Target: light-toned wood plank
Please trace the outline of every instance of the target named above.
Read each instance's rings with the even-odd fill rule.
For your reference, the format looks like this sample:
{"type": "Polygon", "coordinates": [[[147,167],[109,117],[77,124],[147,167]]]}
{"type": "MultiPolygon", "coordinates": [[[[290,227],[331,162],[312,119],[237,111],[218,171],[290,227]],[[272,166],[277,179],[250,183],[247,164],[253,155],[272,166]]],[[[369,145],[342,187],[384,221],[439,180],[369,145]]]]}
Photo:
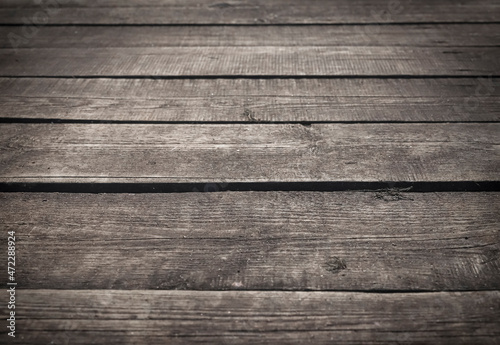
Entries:
{"type": "Polygon", "coordinates": [[[0,194],[2,232],[16,231],[17,279],[24,288],[87,289],[185,289],[208,290],[240,289],[261,290],[417,290],[479,290],[500,288],[500,193],[405,193],[393,195],[382,192],[228,192],[222,193],[142,194],[104,194],[10,193],[0,194]]]}
{"type": "Polygon", "coordinates": [[[174,183],[211,182],[262,182],[353,181],[357,182],[384,181],[430,182],[449,181],[494,181],[498,179],[499,164],[498,135],[500,128],[499,123],[464,124],[314,124],[308,127],[297,124],[165,125],[141,124],[0,124],[0,182],[136,182],[174,183]]]}
{"type": "Polygon", "coordinates": [[[260,47],[174,47],[152,48],[60,48],[18,49],[0,49],[0,76],[233,76],[402,76],[406,75],[419,76],[469,76],[497,74],[500,69],[500,48],[476,48],[462,47],[458,48],[430,47],[353,47],[349,46],[319,47],[260,47]]]}
{"type": "Polygon", "coordinates": [[[144,26],[126,26],[82,27],[66,26],[44,27],[29,35],[27,29],[21,26],[0,26],[0,48],[75,48],[146,47],[255,46],[409,46],[440,46],[444,47],[483,46],[500,46],[500,24],[451,24],[447,25],[403,25],[361,26],[354,25],[310,26],[144,26]]]}
{"type": "Polygon", "coordinates": [[[87,344],[91,343],[122,344],[286,344],[360,344],[497,344],[500,337],[500,295],[499,291],[458,293],[392,294],[280,292],[200,292],[108,291],[20,290],[18,294],[18,339],[25,344],[87,344]]]}
{"type": "Polygon", "coordinates": [[[154,0],[119,1],[94,1],[90,0],[76,1],[57,0],[63,6],[51,6],[45,11],[38,3],[31,0],[8,0],[2,2],[0,13],[0,24],[23,24],[22,18],[36,18],[38,23],[67,24],[264,24],[295,24],[370,23],[379,24],[383,23],[456,22],[473,22],[500,21],[500,8],[498,2],[490,0],[465,0],[457,4],[454,0],[426,1],[401,0],[395,1],[379,0],[375,1],[365,0],[342,0],[333,2],[326,0],[293,1],[286,0],[268,1],[264,0],[194,1],[175,0],[171,1],[154,0]],[[37,12],[48,12],[47,16],[34,17],[37,12]]]}
{"type": "Polygon", "coordinates": [[[102,79],[0,78],[0,117],[14,119],[85,120],[100,121],[205,121],[250,122],[269,121],[273,122],[290,121],[443,121],[500,121],[500,85],[497,79],[489,78],[467,79],[201,79],[194,80],[102,79]]]}

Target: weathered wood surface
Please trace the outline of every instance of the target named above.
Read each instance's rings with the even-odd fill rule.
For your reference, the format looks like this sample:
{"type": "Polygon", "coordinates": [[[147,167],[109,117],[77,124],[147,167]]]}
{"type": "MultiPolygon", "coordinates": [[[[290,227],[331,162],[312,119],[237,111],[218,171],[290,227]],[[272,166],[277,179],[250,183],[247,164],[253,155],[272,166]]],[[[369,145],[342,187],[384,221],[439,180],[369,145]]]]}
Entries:
{"type": "Polygon", "coordinates": [[[0,48],[59,48],[158,47],[245,46],[408,46],[458,47],[478,46],[494,47],[500,45],[500,24],[449,24],[447,25],[393,25],[371,26],[362,25],[304,26],[139,26],[130,27],[120,26],[81,27],[69,26],[43,27],[31,31],[21,26],[0,26],[0,48]]]}
{"type": "Polygon", "coordinates": [[[0,124],[0,182],[154,182],[158,183],[231,182],[354,181],[359,182],[376,181],[424,181],[494,181],[498,179],[499,164],[498,135],[500,128],[499,123],[467,124],[316,124],[309,126],[294,124],[163,125],[145,124],[5,124],[0,124]]]}
{"type": "Polygon", "coordinates": [[[87,289],[174,289],[209,290],[239,289],[254,290],[349,290],[354,291],[393,290],[479,290],[500,288],[500,193],[408,193],[394,194],[382,192],[228,192],[222,193],[142,194],[99,194],[15,193],[0,194],[2,232],[16,231],[17,249],[17,278],[24,288],[87,289]]]}
{"type": "MultiPolygon", "coordinates": [[[[246,192],[162,194],[81,194],[75,192],[94,185],[169,186],[183,183],[260,182],[404,182],[469,185],[498,181],[500,128],[497,78],[480,79],[476,77],[500,76],[500,2],[491,0],[432,1],[342,0],[227,0],[94,0],[55,1],[3,0],[0,4],[0,119],[0,164],[0,185],[5,190],[19,186],[68,186],[73,193],[0,193],[0,229],[17,231],[17,341],[24,344],[149,344],[180,343],[449,344],[500,343],[500,192],[406,193],[395,190],[373,192],[246,192]],[[153,124],[25,124],[54,120],[165,122],[153,124]],[[317,122],[492,122],[488,123],[311,124],[317,122]],[[299,124],[262,124],[256,122],[303,122],[299,124]],[[216,124],[171,124],[190,121],[216,124]]],[[[0,237],[0,245],[5,249],[6,237],[0,237]]],[[[7,340],[5,326],[0,335],[7,340]]]]}
{"type": "Polygon", "coordinates": [[[188,343],[233,344],[360,344],[497,344],[500,337],[500,293],[496,291],[486,292],[438,293],[413,294],[409,293],[387,294],[374,294],[339,292],[235,292],[131,291],[97,290],[83,291],[39,290],[21,290],[18,294],[19,331],[17,339],[25,344],[87,344],[92,343],[121,344],[184,344],[188,343]]]}
{"type": "Polygon", "coordinates": [[[260,47],[174,47],[152,48],[141,47],[129,48],[68,48],[6,49],[0,50],[0,76],[204,76],[395,76],[462,76],[497,75],[500,68],[500,49],[489,47],[458,47],[454,48],[438,47],[379,47],[375,46],[359,47],[348,46],[312,47],[260,47]]]}
{"type": "Polygon", "coordinates": [[[293,1],[285,0],[272,1],[262,0],[227,1],[186,1],[182,0],[166,1],[159,0],[113,1],[94,1],[90,0],[78,1],[66,1],[58,0],[62,6],[49,5],[48,10],[31,0],[7,0],[2,2],[0,12],[0,24],[24,24],[22,18],[29,18],[38,23],[63,24],[303,24],[370,23],[374,24],[395,23],[446,22],[483,22],[500,21],[500,6],[497,1],[487,0],[465,0],[458,3],[452,0],[424,1],[401,0],[397,1],[343,0],[334,2],[326,0],[293,1]]]}
{"type": "Polygon", "coordinates": [[[59,120],[201,122],[224,121],[228,122],[343,121],[366,122],[389,121],[413,122],[422,121],[500,121],[500,81],[493,78],[463,79],[198,79],[167,80],[133,79],[68,79],[46,78],[0,78],[0,119],[34,119],[59,120]]]}

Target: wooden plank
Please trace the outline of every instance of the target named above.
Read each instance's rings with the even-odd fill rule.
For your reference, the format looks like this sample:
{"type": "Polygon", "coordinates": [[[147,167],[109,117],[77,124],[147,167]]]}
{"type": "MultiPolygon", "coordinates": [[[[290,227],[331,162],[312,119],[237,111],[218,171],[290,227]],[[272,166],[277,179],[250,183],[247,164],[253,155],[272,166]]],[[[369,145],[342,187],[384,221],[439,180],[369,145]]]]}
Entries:
{"type": "Polygon", "coordinates": [[[493,78],[467,79],[196,79],[158,80],[142,79],[104,79],[0,78],[0,117],[6,119],[86,120],[99,121],[193,121],[250,122],[269,121],[273,122],[290,121],[403,121],[500,121],[500,82],[493,78]]]}
{"type": "Polygon", "coordinates": [[[388,23],[453,22],[483,22],[500,21],[500,5],[494,0],[464,0],[458,5],[454,0],[424,1],[401,0],[397,1],[379,0],[375,1],[365,0],[342,0],[333,2],[326,0],[311,0],[306,2],[299,0],[278,0],[274,1],[258,0],[221,1],[217,0],[207,1],[196,0],[192,1],[175,0],[171,1],[153,0],[117,1],[94,1],[90,0],[74,1],[58,1],[61,6],[49,5],[47,9],[32,0],[7,0],[2,2],[0,13],[0,24],[24,24],[22,18],[34,19],[35,23],[66,24],[312,24],[367,23],[379,24],[388,23]],[[37,16],[37,11],[42,13],[37,16]]]}
{"type": "Polygon", "coordinates": [[[134,124],[0,124],[0,182],[63,182],[68,183],[87,182],[153,182],[157,183],[228,182],[256,182],[353,181],[357,182],[400,181],[414,182],[463,181],[494,181],[498,179],[499,163],[498,137],[500,123],[470,124],[315,124],[308,126],[292,124],[171,125],[134,124]]]}
{"type": "MultiPolygon", "coordinates": [[[[2,232],[16,231],[17,281],[25,288],[86,289],[164,289],[218,290],[232,289],[269,290],[396,290],[401,291],[430,290],[434,291],[499,289],[500,283],[500,193],[406,193],[397,195],[375,192],[227,192],[223,193],[112,194],[0,193],[2,232]]],[[[7,234],[0,241],[6,245],[7,234]]]]}
{"type": "Polygon", "coordinates": [[[406,75],[419,76],[459,76],[496,75],[500,69],[500,49],[484,47],[478,48],[462,47],[456,48],[434,47],[354,47],[350,46],[318,47],[194,47],[132,48],[76,48],[6,49],[0,50],[0,76],[196,76],[398,76],[406,75]]]}
{"type": "Polygon", "coordinates": [[[87,344],[92,343],[121,344],[206,344],[302,344],[306,343],[325,344],[497,344],[500,337],[500,292],[494,292],[367,294],[361,293],[255,292],[109,291],[19,290],[16,312],[19,316],[17,336],[24,344],[87,344]]]}
{"type": "Polygon", "coordinates": [[[448,47],[481,46],[498,47],[500,43],[500,24],[449,24],[447,25],[384,25],[376,27],[363,25],[301,26],[134,26],[75,27],[71,26],[42,27],[27,38],[27,29],[21,26],[0,26],[0,48],[70,48],[149,47],[182,47],[219,46],[384,46],[437,46],[448,47]]]}

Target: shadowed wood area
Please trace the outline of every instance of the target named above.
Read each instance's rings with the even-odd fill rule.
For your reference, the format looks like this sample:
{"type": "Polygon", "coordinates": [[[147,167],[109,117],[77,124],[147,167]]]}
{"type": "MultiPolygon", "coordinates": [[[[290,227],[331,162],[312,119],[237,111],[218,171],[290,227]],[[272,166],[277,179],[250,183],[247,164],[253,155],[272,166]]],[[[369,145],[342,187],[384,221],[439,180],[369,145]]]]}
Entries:
{"type": "Polygon", "coordinates": [[[0,244],[4,293],[0,294],[0,344],[454,344],[500,344],[500,2],[491,0],[227,0],[0,0],[0,244]]]}
{"type": "MultiPolygon", "coordinates": [[[[193,0],[134,0],[125,2],[117,0],[112,1],[102,0],[98,1],[88,0],[58,0],[57,6],[46,5],[50,12],[46,19],[39,18],[41,22],[47,22],[53,24],[214,24],[330,24],[367,23],[376,24],[399,23],[442,22],[500,22],[500,6],[496,1],[486,0],[463,0],[458,4],[453,0],[427,1],[399,0],[401,1],[371,0],[310,0],[306,1],[298,0],[230,0],[226,1],[214,0],[205,1],[193,0]]],[[[33,17],[40,8],[35,2],[28,0],[4,0],[0,15],[0,22],[7,24],[23,24],[22,17],[33,17]],[[22,7],[22,11],[15,10],[22,7]]]]}
{"type": "Polygon", "coordinates": [[[500,206],[499,193],[411,193],[392,194],[383,191],[374,193],[360,192],[320,193],[302,192],[272,192],[157,194],[0,194],[4,214],[1,220],[7,230],[16,230],[20,259],[18,276],[26,288],[87,289],[181,289],[212,290],[228,289],[289,290],[471,290],[496,289],[500,284],[500,276],[496,274],[500,266],[499,219],[500,206]]]}
{"type": "Polygon", "coordinates": [[[95,338],[107,344],[181,344],[194,342],[209,343],[224,343],[295,344],[302,343],[331,344],[332,338],[341,340],[345,344],[424,343],[436,339],[450,339],[455,344],[495,344],[500,334],[498,326],[500,297],[499,291],[486,292],[401,294],[376,294],[337,292],[199,292],[195,294],[179,291],[167,291],[65,290],[34,290],[22,292],[19,297],[24,317],[18,323],[29,330],[20,338],[26,345],[55,340],[60,343],[87,344],[82,339],[95,338]],[[428,323],[428,315],[433,315],[434,322],[428,323]]]}

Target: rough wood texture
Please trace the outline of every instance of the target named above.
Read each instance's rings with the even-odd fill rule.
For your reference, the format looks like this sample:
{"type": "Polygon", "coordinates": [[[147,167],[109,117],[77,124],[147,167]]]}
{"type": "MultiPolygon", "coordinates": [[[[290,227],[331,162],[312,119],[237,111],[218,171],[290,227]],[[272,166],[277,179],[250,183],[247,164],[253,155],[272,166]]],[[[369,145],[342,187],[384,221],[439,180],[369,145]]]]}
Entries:
{"type": "Polygon", "coordinates": [[[279,76],[368,76],[433,75],[438,76],[455,75],[459,76],[496,74],[500,69],[499,48],[449,48],[363,47],[178,47],[169,48],[145,48],[35,49],[15,51],[11,49],[0,50],[0,76],[230,76],[250,76],[254,75],[279,76]]]}
{"type": "MultiPolygon", "coordinates": [[[[496,0],[129,0],[0,0],[0,190],[18,193],[0,193],[0,227],[4,234],[16,230],[17,342],[24,344],[149,344],[212,343],[288,344],[500,344],[500,195],[498,191],[500,114],[500,2],[496,0]],[[227,182],[230,188],[287,188],[321,186],[409,185],[436,193],[408,193],[395,189],[366,192],[280,192],[166,193],[144,194],[140,192],[192,191],[227,182]],[[476,186],[498,192],[437,192],[438,188],[467,189],[476,186]],[[23,193],[19,190],[66,191],[71,193],[23,193]],[[91,194],[103,190],[117,194],[91,194]]],[[[7,249],[7,236],[0,236],[0,247],[7,249]]],[[[5,324],[0,330],[0,339],[8,339],[5,324]]],[[[8,308],[2,308],[0,319],[6,320],[8,308]]]]}
{"type": "Polygon", "coordinates": [[[2,213],[0,217],[3,231],[16,231],[18,264],[17,276],[23,288],[92,289],[183,289],[210,290],[230,289],[339,290],[471,290],[496,289],[500,287],[500,193],[405,193],[393,195],[382,192],[228,192],[222,193],[148,194],[52,194],[12,193],[0,194],[2,213]]]}
{"type": "Polygon", "coordinates": [[[420,76],[456,76],[497,75],[500,68],[500,50],[496,48],[479,48],[461,47],[453,48],[421,47],[362,47],[342,46],[328,47],[260,47],[174,47],[152,48],[82,48],[55,49],[44,48],[15,50],[11,49],[0,50],[0,76],[234,76],[403,76],[407,75],[420,76]]]}
{"type": "Polygon", "coordinates": [[[26,344],[88,344],[93,342],[111,344],[214,344],[360,344],[497,344],[500,336],[500,295],[498,291],[457,293],[393,294],[278,292],[192,292],[172,291],[168,292],[95,290],[91,291],[25,290],[19,292],[19,340],[26,344]]]}
{"type": "Polygon", "coordinates": [[[238,79],[157,80],[141,79],[128,80],[105,79],[0,78],[0,117],[14,119],[88,120],[101,121],[228,121],[232,122],[285,121],[403,121],[500,121],[500,81],[490,78],[468,79],[238,79]]]}
{"type": "Polygon", "coordinates": [[[264,125],[258,124],[202,125],[94,124],[0,124],[0,182],[172,182],[229,182],[354,181],[358,182],[375,181],[497,181],[499,165],[498,135],[500,128],[498,123],[479,124],[314,124],[308,127],[298,124],[264,125]]]}
{"type": "Polygon", "coordinates": [[[0,13],[0,24],[23,24],[22,18],[36,18],[38,23],[65,24],[261,24],[369,23],[380,24],[388,23],[451,22],[483,22],[500,21],[500,6],[497,1],[487,0],[464,0],[457,4],[455,0],[425,1],[402,0],[398,1],[379,0],[375,1],[365,0],[342,0],[333,2],[326,0],[291,1],[287,0],[270,1],[266,0],[192,1],[177,0],[169,1],[158,0],[114,1],[95,1],[91,0],[77,1],[59,1],[66,4],[60,7],[50,6],[46,16],[35,17],[36,12],[41,12],[41,7],[31,0],[8,0],[2,2],[0,13]]]}
{"type": "Polygon", "coordinates": [[[191,26],[150,26],[126,27],[122,26],[80,27],[68,26],[44,27],[34,32],[33,38],[25,38],[26,28],[19,26],[10,26],[0,27],[0,48],[93,48],[126,47],[233,46],[401,46],[430,46],[437,47],[486,46],[492,47],[500,45],[500,24],[449,24],[447,25],[426,25],[338,26],[191,26]]]}

